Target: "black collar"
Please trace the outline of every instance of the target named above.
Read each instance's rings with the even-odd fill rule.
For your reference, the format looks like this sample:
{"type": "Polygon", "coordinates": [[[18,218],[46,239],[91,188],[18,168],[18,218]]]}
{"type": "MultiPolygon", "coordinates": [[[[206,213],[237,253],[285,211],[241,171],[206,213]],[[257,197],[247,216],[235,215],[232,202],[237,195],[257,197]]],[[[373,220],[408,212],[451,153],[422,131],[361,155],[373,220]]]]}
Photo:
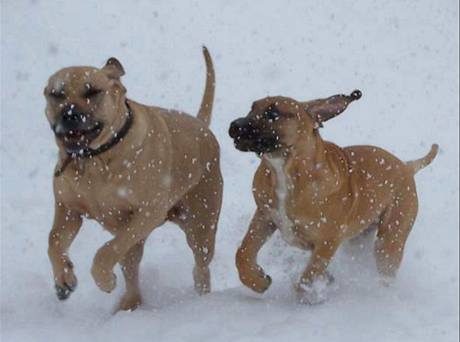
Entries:
{"type": "Polygon", "coordinates": [[[125,122],[119,131],[115,133],[111,139],[107,142],[95,149],[88,148],[84,149],[77,153],[71,152],[72,153],[67,152],[67,157],[64,161],[62,165],[55,173],[55,177],[59,176],[63,173],[65,169],[72,160],[92,158],[92,157],[103,153],[110,149],[118,143],[125,137],[132,125],[133,119],[133,113],[127,99],[125,103],[128,109],[125,122]]]}

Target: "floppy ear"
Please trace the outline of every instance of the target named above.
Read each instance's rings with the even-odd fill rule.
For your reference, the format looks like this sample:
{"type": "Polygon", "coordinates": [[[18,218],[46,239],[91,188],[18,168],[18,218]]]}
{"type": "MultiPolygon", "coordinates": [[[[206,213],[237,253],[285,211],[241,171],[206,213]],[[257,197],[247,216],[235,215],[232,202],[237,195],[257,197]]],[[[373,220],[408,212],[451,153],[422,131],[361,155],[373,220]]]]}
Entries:
{"type": "Polygon", "coordinates": [[[102,69],[106,71],[109,77],[112,78],[118,79],[125,74],[125,73],[124,69],[122,65],[116,58],[112,57],[107,60],[107,61],[105,65],[102,69]]]}
{"type": "Polygon", "coordinates": [[[307,113],[319,124],[319,127],[322,127],[322,122],[326,121],[342,113],[347,107],[350,103],[361,98],[362,94],[360,90],[355,90],[349,95],[342,95],[344,94],[335,95],[325,99],[320,99],[309,101],[305,103],[307,113]]]}

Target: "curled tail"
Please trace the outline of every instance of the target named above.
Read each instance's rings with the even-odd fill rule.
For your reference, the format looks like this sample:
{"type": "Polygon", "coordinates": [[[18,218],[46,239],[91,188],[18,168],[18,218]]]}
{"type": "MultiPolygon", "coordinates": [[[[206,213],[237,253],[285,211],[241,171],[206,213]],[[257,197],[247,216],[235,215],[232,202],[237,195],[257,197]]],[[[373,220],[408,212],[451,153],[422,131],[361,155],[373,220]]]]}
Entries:
{"type": "Polygon", "coordinates": [[[203,97],[197,117],[209,126],[211,119],[211,114],[213,105],[215,85],[215,75],[212,60],[208,50],[204,45],[203,47],[203,53],[205,60],[207,72],[206,77],[206,84],[204,93],[203,97]]]}
{"type": "Polygon", "coordinates": [[[437,144],[433,144],[431,148],[431,149],[427,155],[419,159],[411,161],[406,162],[406,165],[412,169],[414,174],[418,172],[420,170],[427,166],[433,161],[436,156],[438,152],[439,147],[437,144]]]}

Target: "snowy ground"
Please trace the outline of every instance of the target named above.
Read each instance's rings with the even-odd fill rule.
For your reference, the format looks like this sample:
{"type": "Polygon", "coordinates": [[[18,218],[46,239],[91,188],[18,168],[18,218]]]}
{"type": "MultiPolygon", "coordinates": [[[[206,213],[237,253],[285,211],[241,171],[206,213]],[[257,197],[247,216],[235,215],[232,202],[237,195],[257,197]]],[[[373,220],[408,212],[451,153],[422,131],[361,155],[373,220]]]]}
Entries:
{"type": "Polygon", "coordinates": [[[458,341],[459,192],[458,171],[458,1],[233,1],[84,1],[6,0],[2,1],[1,146],[1,324],[1,341],[332,341],[458,341]],[[123,78],[130,97],[141,102],[196,113],[204,85],[204,64],[200,53],[203,42],[211,49],[217,71],[217,94],[212,126],[221,144],[225,189],[224,204],[218,235],[216,256],[212,265],[213,294],[198,298],[192,290],[192,258],[181,232],[171,225],[154,232],[148,241],[142,267],[142,286],[146,304],[136,312],[110,315],[123,289],[122,280],[114,294],[100,293],[88,273],[94,253],[110,236],[97,225],[88,221],[71,249],[80,286],[67,302],[57,302],[46,252],[53,210],[50,179],[57,151],[44,114],[43,88],[48,76],[59,68],[74,64],[102,65],[112,54],[121,60],[128,74],[123,78]],[[406,161],[424,155],[434,141],[442,147],[435,162],[416,176],[421,206],[396,285],[389,288],[379,286],[368,240],[360,246],[344,245],[331,267],[336,279],[336,287],[325,305],[304,306],[296,304],[291,287],[309,255],[286,245],[277,235],[264,248],[260,261],[274,281],[271,289],[260,297],[240,285],[234,265],[234,253],[246,229],[254,207],[249,187],[258,161],[255,156],[236,152],[226,134],[229,121],[248,112],[252,101],[263,96],[281,94],[304,100],[360,88],[365,96],[323,129],[323,136],[341,145],[364,143],[382,146],[406,161]]]}

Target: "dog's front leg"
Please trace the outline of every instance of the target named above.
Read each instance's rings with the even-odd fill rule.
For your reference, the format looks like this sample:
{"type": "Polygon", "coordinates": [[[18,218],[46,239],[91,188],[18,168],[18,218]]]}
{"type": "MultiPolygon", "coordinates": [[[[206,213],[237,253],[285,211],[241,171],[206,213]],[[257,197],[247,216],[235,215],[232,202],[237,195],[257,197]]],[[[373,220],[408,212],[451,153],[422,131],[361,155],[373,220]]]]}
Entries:
{"type": "Polygon", "coordinates": [[[339,242],[334,240],[325,240],[317,243],[315,245],[307,267],[301,277],[299,282],[296,284],[295,288],[299,296],[299,300],[301,303],[314,304],[320,303],[326,299],[327,292],[326,290],[328,285],[333,281],[332,277],[326,270],[334,255],[339,245],[339,242]]]}
{"type": "Polygon", "coordinates": [[[57,297],[61,300],[65,300],[70,296],[71,292],[75,290],[77,283],[77,279],[73,271],[73,264],[68,255],[68,250],[79,230],[82,224],[82,219],[80,214],[70,210],[66,209],[62,203],[55,203],[55,215],[52,229],[49,235],[49,239],[48,254],[52,265],[57,297]]]}
{"type": "Polygon", "coordinates": [[[164,222],[166,214],[157,216],[152,219],[152,216],[146,217],[143,212],[139,212],[131,218],[128,225],[119,231],[113,239],[105,243],[97,252],[92,265],[91,273],[98,287],[102,290],[109,293],[116,287],[116,277],[113,271],[115,264],[121,261],[131,248],[141,241],[146,239],[152,230],[160,225],[164,222]]]}
{"type": "Polygon", "coordinates": [[[271,284],[271,279],[257,263],[257,255],[259,251],[276,229],[275,224],[269,219],[267,214],[257,209],[241,245],[238,250],[236,256],[236,265],[238,269],[240,280],[248,287],[257,292],[261,293],[268,289],[271,284]]]}

